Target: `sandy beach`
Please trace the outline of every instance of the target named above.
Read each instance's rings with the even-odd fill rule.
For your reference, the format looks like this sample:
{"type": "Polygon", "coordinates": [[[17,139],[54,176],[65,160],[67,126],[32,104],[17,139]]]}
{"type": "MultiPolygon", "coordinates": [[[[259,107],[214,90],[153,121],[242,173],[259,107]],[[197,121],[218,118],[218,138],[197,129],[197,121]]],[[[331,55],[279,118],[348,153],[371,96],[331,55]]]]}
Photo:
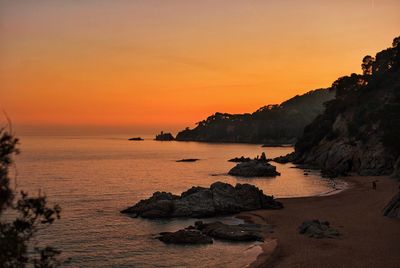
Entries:
{"type": "Polygon", "coordinates": [[[349,183],[349,188],[335,195],[299,198],[280,199],[284,204],[285,208],[281,210],[265,210],[239,214],[238,216],[257,223],[276,225],[272,233],[265,234],[266,240],[262,247],[264,252],[259,255],[256,261],[252,263],[250,267],[384,267],[400,267],[400,220],[392,219],[382,216],[382,209],[400,188],[397,180],[386,177],[349,177],[344,179],[349,183]],[[332,227],[338,229],[341,235],[339,239],[316,239],[299,234],[298,227],[303,221],[312,219],[328,220],[332,227]],[[378,180],[377,189],[373,190],[371,185],[373,180],[378,180]]]}

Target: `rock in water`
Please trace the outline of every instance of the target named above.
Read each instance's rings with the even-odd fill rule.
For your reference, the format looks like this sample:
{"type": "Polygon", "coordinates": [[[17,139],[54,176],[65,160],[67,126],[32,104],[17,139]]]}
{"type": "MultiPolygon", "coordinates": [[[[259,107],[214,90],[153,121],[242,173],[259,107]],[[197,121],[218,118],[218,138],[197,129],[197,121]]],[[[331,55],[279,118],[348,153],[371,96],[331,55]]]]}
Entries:
{"type": "Polygon", "coordinates": [[[255,160],[251,160],[251,161],[239,163],[228,172],[229,175],[244,177],[271,177],[278,176],[281,174],[280,173],[276,171],[276,167],[272,165],[265,161],[255,160]]]}
{"type": "Polygon", "coordinates": [[[155,140],[160,141],[171,141],[175,140],[174,136],[170,133],[164,133],[162,130],[160,134],[156,135],[155,140]]]}
{"type": "Polygon", "coordinates": [[[392,218],[396,218],[400,219],[400,191],[399,193],[395,195],[392,199],[386,206],[383,211],[383,215],[392,218]]]}
{"type": "Polygon", "coordinates": [[[336,238],[340,235],[338,231],[330,226],[329,222],[325,221],[315,220],[311,220],[313,221],[306,221],[302,223],[299,227],[299,233],[308,235],[309,237],[318,238],[336,238]]]}
{"type": "Polygon", "coordinates": [[[234,187],[226,183],[216,182],[208,188],[200,187],[193,187],[182,193],[179,197],[170,193],[160,192],[156,192],[148,199],[142,200],[133,206],[121,211],[121,213],[127,213],[136,216],[140,216],[144,218],[162,218],[185,217],[192,217],[197,218],[231,214],[243,211],[262,209],[279,209],[283,207],[282,203],[278,202],[271,196],[264,195],[263,191],[252,185],[248,184],[238,184],[234,187]]]}
{"type": "Polygon", "coordinates": [[[264,241],[263,237],[262,237],[260,228],[256,228],[244,225],[230,225],[219,222],[203,223],[200,221],[195,224],[197,229],[203,233],[213,238],[218,239],[233,241],[264,241]]]}
{"type": "Polygon", "coordinates": [[[160,237],[158,237],[159,240],[169,244],[209,244],[213,243],[213,242],[212,238],[196,230],[192,230],[184,229],[174,232],[170,232],[160,233],[160,237]]]}

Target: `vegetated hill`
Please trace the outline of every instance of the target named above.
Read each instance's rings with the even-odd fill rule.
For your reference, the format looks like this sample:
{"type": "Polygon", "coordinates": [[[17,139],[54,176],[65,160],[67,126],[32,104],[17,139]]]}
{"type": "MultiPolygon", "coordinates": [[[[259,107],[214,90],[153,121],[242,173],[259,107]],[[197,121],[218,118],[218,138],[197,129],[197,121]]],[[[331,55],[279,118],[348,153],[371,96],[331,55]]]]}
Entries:
{"type": "Polygon", "coordinates": [[[178,133],[176,140],[181,141],[223,142],[258,143],[264,143],[273,145],[286,144],[293,144],[302,133],[305,126],[311,122],[315,117],[323,112],[324,108],[323,103],[334,98],[334,92],[327,89],[318,89],[300,96],[298,95],[279,105],[269,105],[263,107],[251,114],[237,114],[217,113],[198,123],[194,129],[187,129],[178,133]]]}
{"type": "Polygon", "coordinates": [[[375,57],[367,56],[363,59],[362,65],[363,74],[354,74],[340,78],[333,83],[332,87],[336,92],[336,99],[327,102],[325,112],[319,116],[309,125],[305,128],[303,136],[296,142],[295,153],[296,162],[320,168],[331,176],[340,175],[350,172],[355,172],[362,175],[380,175],[396,173],[400,174],[400,41],[400,36],[393,40],[393,46],[378,53],[375,57]]]}

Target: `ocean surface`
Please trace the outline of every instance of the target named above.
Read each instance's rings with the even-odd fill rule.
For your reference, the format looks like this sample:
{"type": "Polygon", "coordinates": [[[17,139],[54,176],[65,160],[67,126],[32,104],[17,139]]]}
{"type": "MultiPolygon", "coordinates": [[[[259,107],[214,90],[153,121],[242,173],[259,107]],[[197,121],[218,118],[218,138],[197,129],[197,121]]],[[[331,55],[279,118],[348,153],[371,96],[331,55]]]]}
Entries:
{"type": "MultiPolygon", "coordinates": [[[[90,137],[49,137],[27,136],[20,139],[21,154],[16,157],[16,178],[18,190],[24,190],[35,196],[40,190],[46,194],[50,203],[58,203],[62,208],[62,218],[44,232],[39,233],[38,240],[62,249],[63,267],[243,267],[256,258],[258,252],[252,243],[232,243],[216,241],[213,245],[191,246],[165,245],[153,237],[161,231],[174,231],[192,224],[195,220],[154,220],[136,219],[119,213],[120,210],[150,196],[155,191],[167,191],[178,194],[193,186],[208,186],[217,180],[233,184],[240,183],[251,183],[262,189],[265,193],[279,197],[292,197],[322,194],[332,190],[328,181],[320,178],[316,172],[305,176],[302,170],[295,168],[290,164],[276,164],[278,170],[282,175],[275,178],[255,178],[249,179],[232,177],[227,175],[228,170],[235,165],[227,159],[239,156],[255,157],[265,151],[268,158],[287,154],[294,149],[287,147],[263,148],[259,145],[237,144],[215,144],[191,142],[159,142],[151,140],[139,141],[127,141],[128,136],[90,137]],[[174,161],[184,158],[199,158],[200,161],[192,163],[178,163],[174,161]]],[[[226,222],[236,223],[241,221],[232,217],[219,218],[226,222]]]]}

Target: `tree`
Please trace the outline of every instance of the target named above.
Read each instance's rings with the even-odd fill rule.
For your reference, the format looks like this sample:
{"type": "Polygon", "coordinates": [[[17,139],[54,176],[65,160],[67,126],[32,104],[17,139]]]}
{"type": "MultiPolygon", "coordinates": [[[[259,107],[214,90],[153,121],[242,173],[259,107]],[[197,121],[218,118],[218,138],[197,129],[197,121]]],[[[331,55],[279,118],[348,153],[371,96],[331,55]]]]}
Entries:
{"type": "Polygon", "coordinates": [[[375,58],[369,55],[368,55],[363,58],[362,63],[361,65],[362,69],[364,75],[371,75],[372,73],[372,67],[375,60],[375,58]]]}
{"type": "Polygon", "coordinates": [[[46,197],[40,193],[38,197],[31,197],[26,193],[21,191],[19,196],[15,194],[16,189],[11,189],[10,184],[9,170],[13,162],[13,156],[19,153],[17,146],[19,141],[6,128],[1,128],[0,131],[0,267],[24,267],[28,264],[32,264],[36,268],[49,268],[58,266],[59,262],[56,257],[61,252],[56,249],[51,247],[34,247],[34,254],[28,254],[28,250],[31,240],[38,231],[50,225],[57,219],[59,219],[61,210],[59,206],[48,207],[46,197]]]}

